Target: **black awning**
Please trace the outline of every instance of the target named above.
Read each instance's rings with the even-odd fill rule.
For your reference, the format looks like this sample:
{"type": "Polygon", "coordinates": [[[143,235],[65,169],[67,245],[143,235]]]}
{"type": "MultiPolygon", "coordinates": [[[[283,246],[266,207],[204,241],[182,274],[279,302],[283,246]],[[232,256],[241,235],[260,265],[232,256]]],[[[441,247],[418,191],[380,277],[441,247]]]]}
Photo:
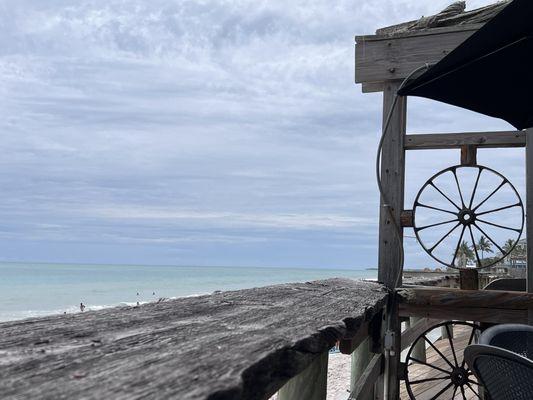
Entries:
{"type": "Polygon", "coordinates": [[[533,127],[533,0],[513,0],[510,4],[454,50],[423,74],[406,85],[398,94],[425,97],[488,115],[506,120],[517,128],[522,129],[533,127]]]}

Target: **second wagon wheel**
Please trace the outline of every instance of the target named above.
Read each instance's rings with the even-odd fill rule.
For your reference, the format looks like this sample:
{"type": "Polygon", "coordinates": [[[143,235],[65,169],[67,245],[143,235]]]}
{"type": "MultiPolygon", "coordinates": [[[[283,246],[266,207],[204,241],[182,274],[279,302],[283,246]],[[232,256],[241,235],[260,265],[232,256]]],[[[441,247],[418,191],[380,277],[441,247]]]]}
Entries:
{"type": "Polygon", "coordinates": [[[482,388],[466,363],[463,356],[465,347],[476,342],[480,333],[479,327],[473,323],[454,321],[448,321],[431,327],[417,338],[408,350],[405,361],[406,368],[405,379],[405,385],[407,393],[410,399],[459,399],[464,400],[481,398],[482,388]]]}
{"type": "Polygon", "coordinates": [[[416,196],[413,209],[413,224],[416,238],[427,253],[433,258],[442,264],[452,268],[484,268],[492,266],[509,255],[519,241],[524,225],[524,207],[518,192],[508,179],[495,170],[482,166],[459,166],[450,167],[437,173],[424,184],[416,196]]]}

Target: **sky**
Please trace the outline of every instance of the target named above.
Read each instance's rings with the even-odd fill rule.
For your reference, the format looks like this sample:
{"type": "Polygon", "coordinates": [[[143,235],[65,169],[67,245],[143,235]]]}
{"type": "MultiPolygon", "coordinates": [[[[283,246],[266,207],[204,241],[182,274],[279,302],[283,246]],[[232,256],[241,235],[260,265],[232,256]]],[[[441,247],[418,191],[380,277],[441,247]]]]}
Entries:
{"type": "MultiPolygon", "coordinates": [[[[354,35],[371,34],[378,28],[436,13],[452,2],[448,0],[257,1],[97,0],[79,1],[1,0],[0,9],[0,261],[27,262],[103,263],[348,268],[377,267],[378,196],[373,167],[381,120],[381,94],[363,94],[354,81],[354,35]]],[[[511,128],[501,121],[420,99],[409,99],[408,131],[412,133],[496,130],[511,128]]],[[[458,151],[408,153],[406,209],[423,182],[437,171],[459,161],[458,151]]],[[[506,174],[523,194],[523,154],[522,150],[480,151],[479,161],[506,174]]],[[[409,236],[406,240],[406,267],[437,266],[409,236]]],[[[467,10],[482,6],[492,1],[475,0],[467,2],[467,10]]]]}

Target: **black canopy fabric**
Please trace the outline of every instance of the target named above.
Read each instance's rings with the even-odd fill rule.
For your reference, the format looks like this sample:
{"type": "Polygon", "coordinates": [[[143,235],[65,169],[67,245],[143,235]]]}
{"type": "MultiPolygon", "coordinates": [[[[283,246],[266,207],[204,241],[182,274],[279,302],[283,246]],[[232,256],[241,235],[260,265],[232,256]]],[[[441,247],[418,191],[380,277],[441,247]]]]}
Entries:
{"type": "Polygon", "coordinates": [[[409,95],[429,98],[491,116],[504,119],[519,129],[533,128],[533,0],[513,0],[510,4],[454,50],[420,76],[407,84],[399,91],[400,95],[409,95]]]}

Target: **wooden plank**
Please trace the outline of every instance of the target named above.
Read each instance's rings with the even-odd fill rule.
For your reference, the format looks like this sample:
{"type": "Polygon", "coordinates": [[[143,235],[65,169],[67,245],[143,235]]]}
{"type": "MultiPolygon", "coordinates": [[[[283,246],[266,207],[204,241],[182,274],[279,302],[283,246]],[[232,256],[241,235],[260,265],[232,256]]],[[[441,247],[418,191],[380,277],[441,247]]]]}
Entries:
{"type": "Polygon", "coordinates": [[[519,292],[492,290],[466,290],[438,287],[419,287],[415,288],[401,288],[396,291],[398,300],[401,305],[414,305],[425,306],[429,308],[435,307],[446,306],[460,308],[485,308],[495,310],[527,310],[529,306],[533,305],[533,294],[523,292],[519,292]]]}
{"type": "MultiPolygon", "coordinates": [[[[356,390],[360,380],[365,374],[368,367],[373,357],[370,347],[371,347],[370,340],[371,340],[368,336],[351,355],[351,364],[350,387],[350,394],[356,390]]],[[[374,397],[374,388],[371,387],[366,391],[360,394],[360,400],[372,400],[374,397]]]]}
{"type": "Polygon", "coordinates": [[[460,289],[465,290],[479,290],[479,273],[477,269],[462,269],[458,272],[460,272],[460,289]]]}
{"type": "Polygon", "coordinates": [[[461,165],[466,166],[475,166],[477,163],[477,146],[475,145],[465,145],[461,146],[461,165]]]}
{"type": "Polygon", "coordinates": [[[267,399],[277,391],[291,378],[302,372],[341,338],[354,336],[363,323],[383,309],[389,294],[381,284],[345,279],[330,279],[314,282],[279,285],[152,303],[136,307],[125,307],[0,323],[0,391],[2,399],[26,399],[41,398],[44,392],[49,399],[99,398],[104,399],[173,398],[183,400],[228,399],[267,399]]]}
{"type": "MultiPolygon", "coordinates": [[[[533,129],[528,129],[526,135],[527,135],[526,146],[526,229],[527,251],[527,270],[526,274],[527,282],[526,284],[528,293],[533,293],[533,135],[533,129]]],[[[533,308],[530,306],[528,314],[528,324],[533,325],[533,308]]]]}
{"type": "Polygon", "coordinates": [[[527,310],[501,309],[496,310],[488,308],[476,307],[460,308],[441,306],[432,308],[420,305],[400,305],[400,316],[414,316],[446,320],[460,320],[495,323],[527,323],[527,318],[528,314],[527,310]]]}
{"type": "Polygon", "coordinates": [[[415,69],[427,63],[436,63],[476,31],[481,26],[476,24],[467,26],[429,29],[425,31],[411,32],[402,35],[391,37],[387,35],[356,36],[355,61],[355,79],[356,83],[382,82],[392,80],[402,80],[415,69]]]}
{"type": "Polygon", "coordinates": [[[439,319],[420,318],[416,323],[411,323],[411,327],[402,332],[401,339],[401,347],[402,351],[409,347],[414,341],[417,337],[432,326],[433,326],[443,321],[439,319]]]}
{"type": "Polygon", "coordinates": [[[525,147],[526,143],[526,133],[523,131],[498,131],[494,132],[476,132],[454,133],[416,134],[412,134],[406,135],[405,142],[405,150],[446,149],[460,148],[463,146],[474,145],[479,148],[525,147]]]}
{"type": "MultiPolygon", "coordinates": [[[[387,202],[392,209],[397,225],[401,224],[400,218],[404,203],[405,153],[403,148],[406,125],[406,98],[398,98],[390,122],[383,144],[381,163],[381,180],[387,202]]],[[[378,281],[393,289],[397,283],[401,286],[401,278],[397,280],[400,269],[400,262],[399,247],[403,245],[398,240],[395,226],[381,198],[379,233],[378,281]]],[[[384,93],[383,104],[383,124],[387,117],[399,84],[395,83],[388,83],[384,93]]]]}
{"type": "Polygon", "coordinates": [[[379,354],[376,354],[369,363],[365,371],[361,376],[354,388],[349,397],[350,400],[360,400],[364,399],[367,393],[371,390],[377,379],[382,372],[383,368],[383,355],[379,354]]]}
{"type": "Polygon", "coordinates": [[[369,321],[365,321],[360,327],[357,332],[353,337],[349,338],[341,339],[339,343],[339,349],[342,354],[347,354],[347,355],[351,354],[360,346],[362,342],[368,338],[369,334],[369,325],[370,325],[369,321]]]}
{"type": "Polygon", "coordinates": [[[325,400],[327,395],[328,352],[324,352],[319,356],[302,372],[290,380],[282,387],[278,393],[278,400],[325,400]]]}
{"type": "Polygon", "coordinates": [[[463,290],[443,288],[404,288],[396,290],[400,306],[400,316],[415,316],[442,319],[453,319],[470,320],[482,322],[507,323],[522,323],[527,320],[528,308],[533,305],[533,294],[521,292],[498,291],[488,290],[463,290]]]}
{"type": "MultiPolygon", "coordinates": [[[[384,133],[386,135],[383,144],[381,164],[381,180],[388,207],[392,210],[394,221],[392,221],[389,211],[382,198],[380,210],[379,239],[378,280],[391,289],[401,285],[401,270],[400,249],[403,245],[403,228],[398,235],[396,231],[396,225],[401,226],[400,218],[404,203],[405,156],[404,145],[404,139],[406,128],[406,111],[407,101],[405,97],[399,97],[392,113],[389,125],[384,133]]],[[[400,352],[396,351],[393,356],[388,358],[389,399],[397,399],[399,391],[399,383],[397,370],[400,362],[400,352]]],[[[392,324],[387,328],[395,333],[395,349],[399,349],[401,332],[397,304],[390,301],[386,312],[392,314],[386,317],[392,324]]],[[[383,98],[383,125],[392,106],[399,86],[399,82],[391,82],[386,85],[383,98]]]]}

